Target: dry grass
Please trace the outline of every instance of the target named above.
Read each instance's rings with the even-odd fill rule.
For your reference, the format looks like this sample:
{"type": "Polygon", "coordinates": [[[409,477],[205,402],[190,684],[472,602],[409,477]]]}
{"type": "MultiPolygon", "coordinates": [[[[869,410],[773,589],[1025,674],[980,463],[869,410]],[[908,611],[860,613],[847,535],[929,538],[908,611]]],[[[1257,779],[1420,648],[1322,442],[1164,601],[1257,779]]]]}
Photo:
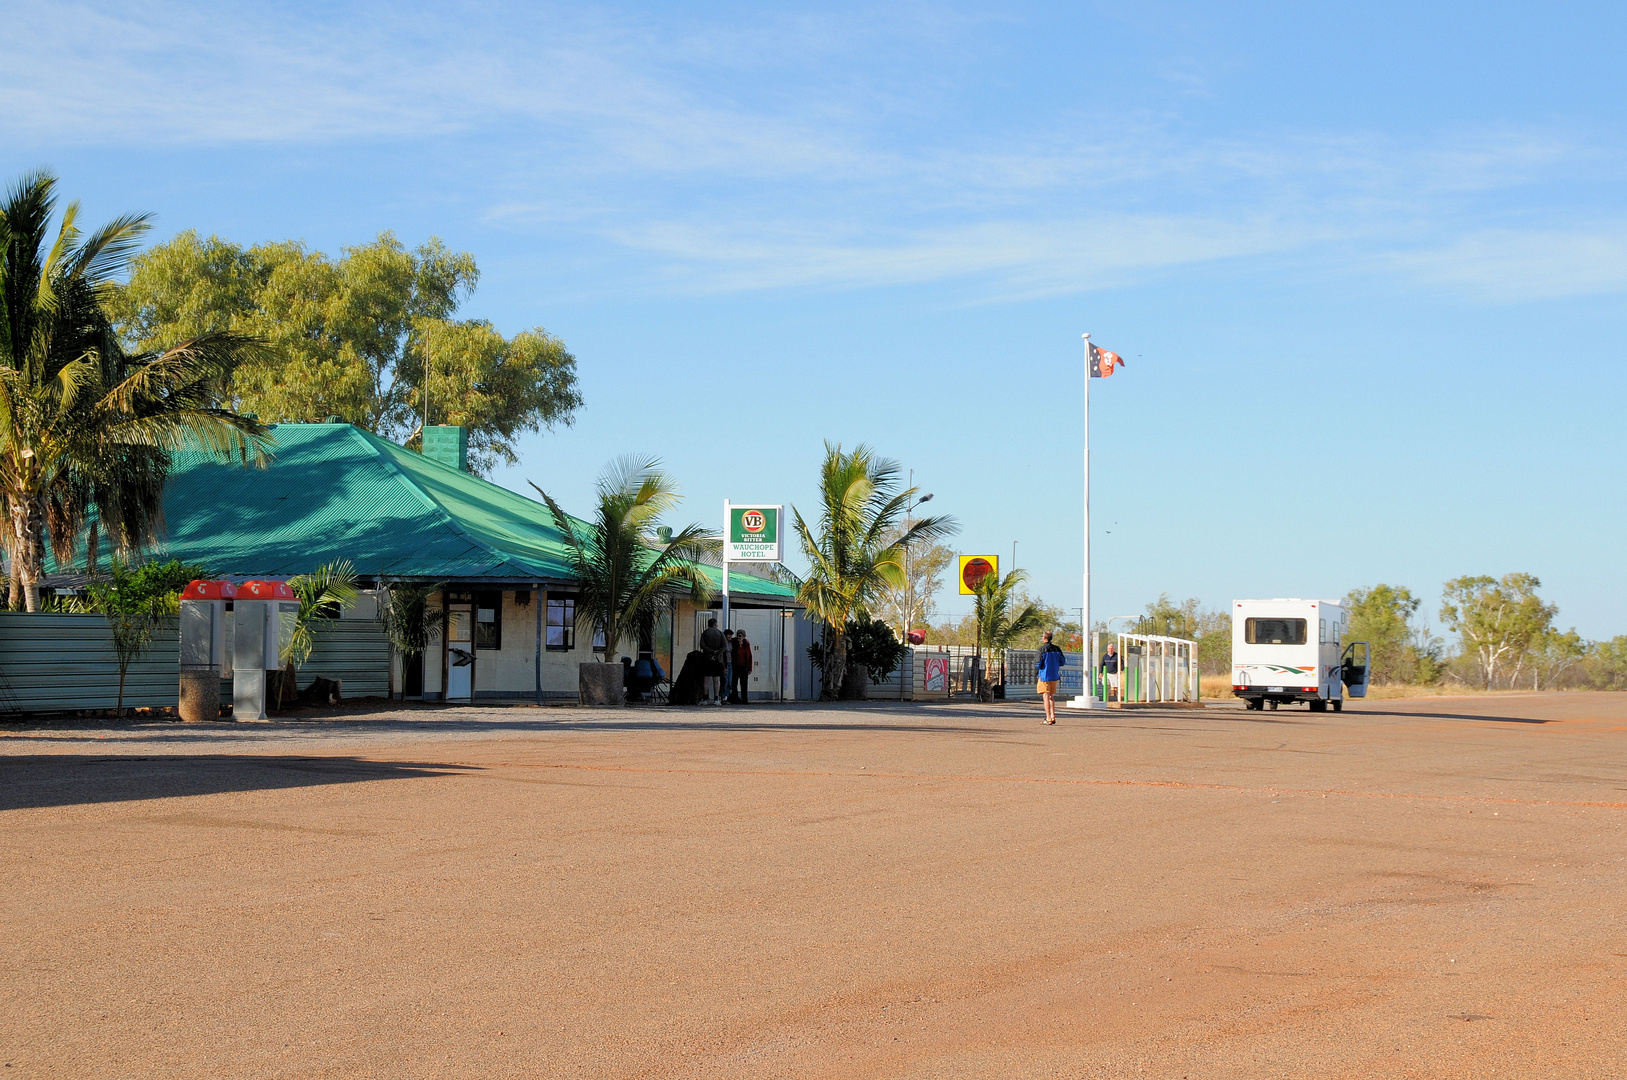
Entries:
{"type": "MultiPolygon", "coordinates": [[[[1369,687],[1367,699],[1390,700],[1433,697],[1474,696],[1488,692],[1459,682],[1428,685],[1393,684],[1369,687]]],[[[1206,700],[1223,700],[1232,698],[1230,674],[1222,675],[1206,675],[1201,677],[1201,697],[1206,700]]],[[[1499,690],[1495,693],[1532,693],[1529,689],[1523,691],[1499,690]]]]}

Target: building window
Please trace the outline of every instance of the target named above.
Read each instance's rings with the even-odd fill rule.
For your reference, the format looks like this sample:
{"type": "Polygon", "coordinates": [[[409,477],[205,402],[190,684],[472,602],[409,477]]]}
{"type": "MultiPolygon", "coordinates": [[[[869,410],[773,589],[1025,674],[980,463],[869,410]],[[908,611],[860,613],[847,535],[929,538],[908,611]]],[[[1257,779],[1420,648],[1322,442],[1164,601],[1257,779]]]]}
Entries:
{"type": "Polygon", "coordinates": [[[477,649],[486,650],[501,650],[502,614],[503,592],[477,592],[475,596],[475,633],[474,642],[477,649]]]}
{"type": "Polygon", "coordinates": [[[546,648],[552,651],[569,651],[574,649],[576,614],[576,598],[572,596],[561,596],[550,593],[547,598],[546,611],[546,648]]]}

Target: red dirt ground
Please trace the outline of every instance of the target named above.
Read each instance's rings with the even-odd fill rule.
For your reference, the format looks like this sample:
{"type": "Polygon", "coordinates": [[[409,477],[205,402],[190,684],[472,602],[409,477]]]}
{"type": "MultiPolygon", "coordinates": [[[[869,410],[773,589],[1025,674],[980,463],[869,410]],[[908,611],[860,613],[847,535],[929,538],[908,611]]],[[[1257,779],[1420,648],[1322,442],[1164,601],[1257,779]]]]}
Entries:
{"type": "Polygon", "coordinates": [[[0,839],[7,875],[0,897],[0,1077],[1203,1077],[1617,1077],[1625,1075],[1627,694],[1520,695],[1367,703],[1344,713],[1206,711],[1068,713],[1045,729],[1034,705],[780,707],[727,710],[443,709],[256,725],[0,728],[0,839]]]}

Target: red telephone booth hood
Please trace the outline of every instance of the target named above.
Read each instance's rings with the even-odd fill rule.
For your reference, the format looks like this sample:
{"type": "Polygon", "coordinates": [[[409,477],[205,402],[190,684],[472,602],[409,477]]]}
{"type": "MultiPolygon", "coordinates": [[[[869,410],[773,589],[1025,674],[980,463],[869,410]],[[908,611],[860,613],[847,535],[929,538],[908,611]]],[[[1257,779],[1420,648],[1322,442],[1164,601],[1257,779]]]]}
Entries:
{"type": "Polygon", "coordinates": [[[293,600],[297,598],[285,581],[256,581],[246,582],[237,588],[237,598],[259,600],[293,600]]]}
{"type": "Polygon", "coordinates": [[[238,588],[234,583],[227,581],[194,580],[189,582],[182,594],[182,599],[201,600],[234,599],[237,595],[238,588]]]}

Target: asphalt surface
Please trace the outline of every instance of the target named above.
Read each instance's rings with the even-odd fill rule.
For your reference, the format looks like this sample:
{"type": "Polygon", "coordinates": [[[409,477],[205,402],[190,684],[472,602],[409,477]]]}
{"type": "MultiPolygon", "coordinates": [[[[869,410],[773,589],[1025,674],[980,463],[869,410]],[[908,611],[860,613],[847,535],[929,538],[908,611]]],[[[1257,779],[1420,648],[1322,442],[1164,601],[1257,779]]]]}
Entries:
{"type": "Polygon", "coordinates": [[[1069,713],[1048,729],[1033,705],[871,705],[625,710],[457,708],[313,715],[266,725],[0,726],[0,1080],[16,1077],[1477,1077],[1627,1076],[1627,847],[1627,694],[1523,695],[1357,704],[1344,714],[1236,710],[1069,713]]]}

